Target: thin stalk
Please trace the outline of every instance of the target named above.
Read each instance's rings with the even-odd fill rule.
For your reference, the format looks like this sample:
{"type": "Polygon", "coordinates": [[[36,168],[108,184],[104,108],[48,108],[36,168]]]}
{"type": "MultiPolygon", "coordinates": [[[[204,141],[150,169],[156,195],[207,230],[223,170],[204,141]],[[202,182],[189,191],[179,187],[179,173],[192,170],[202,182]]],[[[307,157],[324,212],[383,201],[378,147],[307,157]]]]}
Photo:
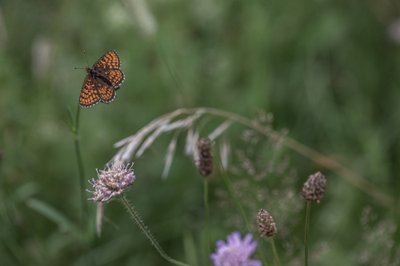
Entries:
{"type": "Polygon", "coordinates": [[[270,239],[270,243],[271,243],[274,256],[274,264],[278,266],[280,266],[281,265],[279,257],[277,251],[275,243],[274,238],[271,237],[270,239]]]}
{"type": "Polygon", "coordinates": [[[235,195],[235,192],[233,191],[229,177],[224,173],[223,175],[223,179],[231,198],[233,199],[235,204],[239,211],[245,223],[246,227],[249,232],[251,231],[251,229],[249,221],[241,204],[239,200],[235,195]]]}
{"type": "MultiPolygon", "coordinates": [[[[80,112],[80,107],[78,103],[75,119],[74,121],[71,113],[71,124],[72,122],[71,130],[73,134],[74,140],[74,146],[78,169],[79,181],[80,196],[81,202],[81,217],[80,221],[82,232],[89,232],[87,225],[86,227],[86,222],[89,215],[88,209],[89,210],[87,201],[86,196],[85,181],[85,177],[84,166],[80,146],[79,124],[80,112]]],[[[94,258],[90,255],[83,255],[84,257],[85,265],[95,265],[94,258]]],[[[89,248],[90,243],[86,241],[90,239],[85,239],[84,245],[84,249],[86,252],[89,248]]]]}
{"type": "Polygon", "coordinates": [[[79,125],[80,111],[80,107],[78,103],[75,120],[72,128],[72,132],[74,136],[74,144],[76,157],[77,161],[79,177],[80,192],[82,212],[82,217],[81,215],[82,222],[84,221],[88,214],[88,204],[86,199],[85,180],[84,166],[81,153],[80,144],[79,125]]]}
{"type": "Polygon", "coordinates": [[[158,242],[144,223],[137,212],[129,202],[123,195],[119,198],[135,222],[139,227],[140,229],[145,235],[158,252],[162,258],[163,258],[167,261],[173,264],[181,266],[189,266],[188,264],[181,262],[170,257],[162,248],[158,242]]]}
{"type": "MultiPolygon", "coordinates": [[[[234,200],[235,204],[241,215],[244,221],[248,232],[251,232],[252,230],[250,223],[241,204],[239,200],[236,196],[234,191],[233,191],[229,177],[227,176],[225,171],[221,171],[223,172],[223,179],[231,198],[234,200]]],[[[261,249],[257,249],[257,253],[260,257],[262,261],[264,266],[268,266],[269,265],[261,249]]]]}
{"type": "Polygon", "coordinates": [[[305,257],[304,255],[305,262],[304,266],[308,266],[308,246],[309,228],[310,219],[311,207],[311,201],[307,201],[306,210],[305,225],[304,242],[304,247],[305,257]]]}
{"type": "Polygon", "coordinates": [[[205,220],[205,229],[206,239],[205,237],[206,243],[206,248],[208,256],[210,253],[211,255],[210,241],[209,222],[209,214],[208,195],[208,180],[205,176],[203,179],[203,190],[204,196],[203,198],[204,202],[205,220]]]}

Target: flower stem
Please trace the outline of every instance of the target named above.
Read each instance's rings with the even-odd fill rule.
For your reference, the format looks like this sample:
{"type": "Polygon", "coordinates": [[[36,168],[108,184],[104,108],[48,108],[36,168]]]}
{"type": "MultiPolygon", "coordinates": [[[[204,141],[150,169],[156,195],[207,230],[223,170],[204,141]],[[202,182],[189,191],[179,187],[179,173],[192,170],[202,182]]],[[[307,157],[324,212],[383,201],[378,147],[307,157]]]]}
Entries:
{"type": "Polygon", "coordinates": [[[210,241],[209,222],[209,214],[208,195],[208,180],[205,176],[203,179],[203,188],[204,198],[203,196],[204,202],[205,220],[205,229],[206,239],[205,237],[206,245],[206,250],[208,255],[211,254],[210,241]]]}
{"type": "Polygon", "coordinates": [[[308,266],[308,246],[309,228],[310,219],[311,207],[311,201],[307,201],[306,209],[305,226],[304,242],[305,262],[304,266],[308,266]]]}
{"type": "MultiPolygon", "coordinates": [[[[84,166],[80,146],[79,124],[80,112],[80,106],[78,103],[75,119],[73,119],[71,111],[70,110],[71,127],[71,131],[73,135],[74,139],[74,146],[78,169],[79,181],[80,196],[81,204],[81,214],[80,221],[81,229],[85,232],[89,232],[88,227],[89,226],[86,222],[89,215],[89,209],[86,197],[85,182],[85,177],[84,166]]],[[[95,265],[93,257],[90,255],[84,255],[85,265],[95,265]]],[[[84,250],[89,250],[89,242],[84,242],[84,250]]]]}
{"type": "Polygon", "coordinates": [[[281,265],[279,257],[277,251],[275,243],[274,238],[271,237],[270,240],[271,243],[274,256],[274,264],[278,266],[280,266],[281,265]]]}
{"type": "MultiPolygon", "coordinates": [[[[223,172],[223,179],[229,193],[231,197],[234,201],[245,223],[247,230],[247,231],[251,232],[252,230],[249,221],[241,204],[239,199],[236,196],[233,189],[232,188],[230,180],[225,171],[221,171],[223,172]]],[[[258,249],[257,252],[263,262],[263,264],[264,266],[268,266],[269,265],[261,249],[258,249]]],[[[222,165],[219,166],[222,168],[222,165]]]]}
{"type": "Polygon", "coordinates": [[[80,107],[78,103],[75,120],[73,121],[72,132],[74,136],[74,144],[76,157],[77,161],[79,177],[80,192],[81,202],[81,209],[82,213],[81,217],[82,221],[82,224],[88,214],[88,206],[85,194],[86,193],[85,186],[85,179],[84,166],[81,153],[80,146],[79,124],[80,112],[80,107]]]}
{"type": "Polygon", "coordinates": [[[140,229],[145,235],[158,252],[162,258],[163,258],[172,264],[178,265],[181,266],[190,266],[187,264],[174,259],[167,255],[165,251],[163,250],[158,242],[147,227],[146,226],[134,208],[125,197],[126,196],[122,196],[119,198],[128,211],[131,216],[140,229]]]}

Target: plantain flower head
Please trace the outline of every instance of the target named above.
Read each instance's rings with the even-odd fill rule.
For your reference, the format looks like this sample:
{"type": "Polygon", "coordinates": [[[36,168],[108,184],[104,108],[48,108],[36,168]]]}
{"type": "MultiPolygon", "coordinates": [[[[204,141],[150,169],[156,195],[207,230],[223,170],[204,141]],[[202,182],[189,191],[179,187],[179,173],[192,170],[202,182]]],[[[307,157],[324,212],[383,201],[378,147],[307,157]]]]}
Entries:
{"type": "Polygon", "coordinates": [[[318,172],[314,174],[309,176],[308,180],[304,183],[303,190],[303,197],[308,201],[314,201],[318,203],[320,203],[320,201],[323,197],[325,192],[327,179],[326,178],[321,172],[318,172]]]}

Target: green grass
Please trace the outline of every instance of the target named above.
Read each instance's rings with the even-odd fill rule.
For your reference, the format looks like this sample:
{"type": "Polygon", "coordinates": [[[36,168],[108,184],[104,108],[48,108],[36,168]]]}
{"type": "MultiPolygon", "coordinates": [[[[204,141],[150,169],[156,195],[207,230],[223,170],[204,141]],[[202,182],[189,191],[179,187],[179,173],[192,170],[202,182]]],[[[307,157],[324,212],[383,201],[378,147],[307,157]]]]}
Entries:
{"type": "MultiPolygon", "coordinates": [[[[74,68],[90,65],[109,49],[116,49],[120,55],[126,79],[112,104],[99,104],[92,108],[80,110],[80,141],[86,180],[96,176],[96,168],[102,169],[117,151],[112,144],[133,134],[157,117],[180,108],[204,106],[225,110],[253,119],[262,111],[273,114],[272,127],[279,132],[287,129],[290,138],[336,160],[373,186],[361,190],[343,171],[327,168],[321,163],[258,133],[248,140],[243,139],[244,126],[235,124],[215,141],[215,160],[219,159],[218,150],[224,137],[231,145],[231,170],[227,173],[249,219],[253,220],[259,208],[266,208],[274,217],[279,233],[274,239],[282,266],[303,263],[304,203],[301,196],[302,185],[310,174],[320,170],[328,177],[327,192],[321,203],[313,206],[310,220],[309,265],[397,265],[399,261],[399,212],[396,204],[398,200],[400,163],[399,121],[400,113],[400,45],[389,38],[387,30],[400,6],[395,0],[379,1],[200,1],[144,1],[157,27],[152,34],[142,16],[138,17],[129,0],[113,1],[38,1],[4,0],[0,5],[0,265],[162,265],[166,264],[131,220],[121,205],[114,201],[106,205],[102,237],[98,239],[94,233],[95,203],[88,202],[90,215],[84,226],[80,222],[81,205],[79,181],[73,138],[68,125],[68,107],[75,111],[85,72],[74,68]],[[243,165],[244,157],[253,163],[257,174],[266,169],[266,177],[260,178],[243,165]],[[373,193],[382,193],[395,201],[382,206],[373,193]]],[[[137,179],[127,196],[168,255],[194,265],[210,264],[204,227],[203,181],[191,159],[184,155],[186,131],[181,130],[168,179],[161,179],[167,146],[175,132],[163,135],[139,158],[134,160],[137,179]]],[[[214,251],[216,241],[235,231],[249,233],[224,183],[221,171],[216,168],[208,184],[210,245],[214,251]]],[[[225,120],[211,116],[195,124],[203,137],[225,120]]],[[[252,232],[271,266],[274,259],[270,245],[257,236],[255,225],[252,232]]]]}

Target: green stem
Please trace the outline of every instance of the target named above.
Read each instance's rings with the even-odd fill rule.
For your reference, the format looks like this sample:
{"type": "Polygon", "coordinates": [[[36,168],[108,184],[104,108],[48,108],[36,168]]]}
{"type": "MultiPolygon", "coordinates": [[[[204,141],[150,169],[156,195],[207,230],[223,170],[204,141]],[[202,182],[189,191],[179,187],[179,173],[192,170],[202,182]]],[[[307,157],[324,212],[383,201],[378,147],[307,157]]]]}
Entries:
{"type": "MultiPolygon", "coordinates": [[[[233,200],[234,200],[235,204],[239,211],[244,221],[248,232],[251,232],[252,230],[250,223],[241,204],[239,200],[236,196],[235,193],[232,188],[231,183],[225,171],[221,171],[223,172],[223,179],[228,191],[228,192],[233,200]]],[[[260,257],[262,261],[264,266],[268,266],[269,265],[261,249],[257,249],[257,253],[260,257]]]]}
{"type": "Polygon", "coordinates": [[[80,146],[79,126],[80,108],[79,103],[78,105],[76,115],[72,131],[74,135],[74,142],[75,152],[77,160],[78,170],[79,175],[80,193],[82,210],[82,214],[81,219],[82,219],[82,223],[84,223],[85,218],[88,214],[88,206],[86,198],[85,181],[84,165],[83,163],[80,146]]]}
{"type": "MultiPolygon", "coordinates": [[[[86,198],[85,181],[85,177],[84,166],[80,146],[79,124],[80,112],[80,107],[78,103],[75,119],[74,121],[70,111],[72,125],[71,130],[73,134],[74,138],[74,144],[77,163],[78,168],[79,182],[80,189],[81,209],[81,215],[80,219],[81,229],[85,232],[89,232],[88,228],[85,225],[88,219],[89,214],[88,209],[88,203],[86,198]]],[[[84,255],[85,265],[96,265],[92,256],[90,255],[84,255]]],[[[90,245],[85,238],[84,250],[88,250],[90,245]]]]}
{"type": "Polygon", "coordinates": [[[234,191],[233,191],[229,177],[224,173],[223,175],[223,179],[226,186],[229,194],[234,201],[234,202],[240,213],[245,223],[248,232],[249,231],[250,233],[251,229],[250,224],[248,219],[242,206],[239,200],[236,196],[234,191]]]}
{"type": "Polygon", "coordinates": [[[270,240],[271,243],[274,256],[275,265],[279,266],[281,265],[279,257],[277,251],[275,243],[274,238],[271,237],[270,240]]]}
{"type": "Polygon", "coordinates": [[[204,196],[203,198],[204,202],[205,220],[205,229],[206,239],[205,237],[206,243],[206,248],[208,256],[210,253],[211,255],[210,241],[209,222],[209,214],[208,195],[208,180],[205,176],[203,179],[203,184],[204,192],[203,190],[204,196]]]}
{"type": "Polygon", "coordinates": [[[311,205],[311,201],[307,201],[306,209],[305,226],[304,242],[305,262],[304,266],[308,266],[308,246],[309,228],[310,221],[311,205]]]}
{"type": "Polygon", "coordinates": [[[140,229],[145,235],[158,252],[161,256],[163,258],[169,262],[176,265],[183,266],[190,266],[187,264],[174,259],[167,255],[158,242],[147,227],[146,226],[134,208],[124,196],[122,196],[119,198],[124,205],[135,222],[139,227],[140,229]]]}

